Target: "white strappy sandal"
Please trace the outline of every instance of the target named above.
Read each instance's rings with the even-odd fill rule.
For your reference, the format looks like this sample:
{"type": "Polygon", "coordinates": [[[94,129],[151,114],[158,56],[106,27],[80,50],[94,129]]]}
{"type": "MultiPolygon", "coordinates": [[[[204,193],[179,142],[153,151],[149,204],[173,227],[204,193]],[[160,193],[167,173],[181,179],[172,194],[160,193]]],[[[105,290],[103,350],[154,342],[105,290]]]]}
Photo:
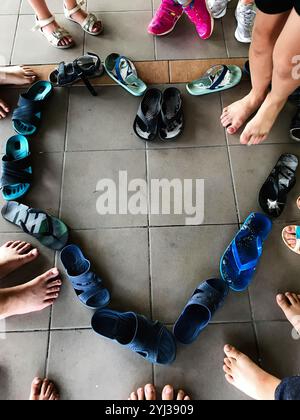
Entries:
{"type": "Polygon", "coordinates": [[[59,27],[54,31],[50,34],[43,31],[42,29],[55,21],[55,17],[53,16],[47,19],[41,20],[40,21],[36,15],[35,20],[36,18],[36,23],[34,27],[33,26],[32,31],[38,31],[42,33],[43,35],[53,47],[55,47],[59,49],[66,49],[70,48],[74,46],[74,42],[71,43],[67,45],[59,45],[60,41],[64,38],[67,37],[71,37],[71,35],[64,28],[60,27],[59,27]]]}
{"type": "Polygon", "coordinates": [[[85,0],[81,0],[76,4],[78,5],[74,8],[70,10],[67,9],[65,3],[64,4],[64,12],[66,19],[70,20],[71,21],[80,25],[85,32],[93,36],[97,36],[100,35],[103,30],[102,22],[95,15],[89,12],[85,20],[80,24],[73,19],[72,15],[79,11],[83,5],[85,5],[86,1],[85,0]],[[94,32],[92,31],[94,27],[97,22],[101,22],[101,27],[99,31],[98,32],[94,32]]]}

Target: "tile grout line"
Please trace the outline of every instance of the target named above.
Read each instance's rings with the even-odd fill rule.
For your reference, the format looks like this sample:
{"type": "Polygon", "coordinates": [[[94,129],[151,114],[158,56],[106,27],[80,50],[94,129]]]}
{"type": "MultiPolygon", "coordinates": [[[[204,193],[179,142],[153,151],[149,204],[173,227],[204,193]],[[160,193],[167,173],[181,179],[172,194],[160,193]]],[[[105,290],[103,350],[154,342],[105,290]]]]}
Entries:
{"type": "Polygon", "coordinates": [[[225,35],[224,22],[222,17],[221,21],[222,31],[224,43],[224,45],[226,52],[228,60],[230,57],[231,59],[229,49],[227,43],[225,35]]]}
{"type": "MultiPolygon", "coordinates": [[[[17,16],[17,17],[15,30],[13,40],[11,51],[9,59],[9,65],[12,65],[12,60],[15,47],[17,33],[19,25],[20,16],[19,12],[17,16]]],[[[19,10],[20,10],[21,4],[20,2],[19,10]]]]}

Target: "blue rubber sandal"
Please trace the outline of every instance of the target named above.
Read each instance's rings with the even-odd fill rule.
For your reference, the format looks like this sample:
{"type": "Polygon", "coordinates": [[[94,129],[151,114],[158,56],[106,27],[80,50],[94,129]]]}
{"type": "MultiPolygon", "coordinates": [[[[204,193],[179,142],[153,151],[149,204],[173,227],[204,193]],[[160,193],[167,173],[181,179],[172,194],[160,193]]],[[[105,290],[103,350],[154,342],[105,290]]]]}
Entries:
{"type": "Polygon", "coordinates": [[[96,312],[92,319],[92,328],[98,334],[114,341],[138,354],[151,363],[165,365],[174,362],[176,355],[176,343],[173,335],[164,325],[157,321],[153,322],[149,320],[145,317],[131,312],[121,312],[105,309],[96,312]]]}
{"type": "Polygon", "coordinates": [[[266,240],[272,228],[272,221],[266,216],[259,213],[252,213],[246,220],[242,227],[225,252],[220,263],[220,271],[223,279],[229,286],[233,290],[238,292],[246,290],[250,284],[254,276],[258,264],[262,254],[264,241],[266,240]]]}
{"type": "Polygon", "coordinates": [[[215,312],[222,306],[227,295],[228,295],[229,289],[226,283],[219,279],[209,279],[198,286],[197,288],[178,319],[175,324],[173,332],[177,340],[183,344],[191,344],[197,339],[202,331],[206,328],[215,312]]]}
{"type": "Polygon", "coordinates": [[[16,200],[22,197],[27,193],[31,186],[32,178],[32,171],[30,154],[28,141],[25,136],[17,135],[7,140],[6,147],[6,153],[2,159],[2,174],[0,183],[3,197],[6,201],[16,200]]]}
{"type": "Polygon", "coordinates": [[[108,290],[104,288],[102,280],[97,275],[91,271],[91,262],[85,258],[80,248],[75,245],[69,245],[61,251],[60,258],[63,265],[67,273],[68,278],[73,286],[78,298],[84,306],[90,309],[99,309],[108,305],[110,301],[110,294],[108,290]]]}
{"type": "Polygon", "coordinates": [[[14,111],[12,116],[13,126],[14,130],[19,134],[26,136],[30,136],[35,134],[40,124],[42,107],[44,103],[49,97],[53,90],[52,84],[47,81],[38,81],[32,85],[26,93],[21,94],[18,102],[18,107],[14,111]]]}

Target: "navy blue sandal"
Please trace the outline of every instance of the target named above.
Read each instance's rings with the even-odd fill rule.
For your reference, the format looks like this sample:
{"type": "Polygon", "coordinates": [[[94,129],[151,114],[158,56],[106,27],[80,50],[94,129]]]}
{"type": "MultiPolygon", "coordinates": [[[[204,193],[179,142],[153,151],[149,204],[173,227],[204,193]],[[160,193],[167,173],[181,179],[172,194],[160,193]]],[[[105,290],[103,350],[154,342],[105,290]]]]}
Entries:
{"type": "Polygon", "coordinates": [[[81,303],[86,307],[90,309],[99,309],[108,305],[110,301],[110,294],[108,290],[104,288],[102,280],[97,275],[91,271],[91,262],[85,258],[80,248],[75,245],[68,245],[61,251],[60,258],[63,265],[67,273],[68,278],[73,286],[77,296],[81,303]]]}
{"type": "Polygon", "coordinates": [[[92,319],[92,328],[98,334],[114,341],[138,354],[151,363],[165,365],[174,362],[176,355],[176,343],[173,335],[164,325],[157,321],[153,322],[149,320],[145,317],[131,312],[125,312],[123,313],[116,311],[105,309],[103,310],[98,310],[94,315],[92,319]]]}
{"type": "Polygon", "coordinates": [[[226,283],[219,279],[210,279],[200,284],[195,291],[175,324],[173,332],[177,340],[183,344],[191,344],[197,339],[202,331],[206,328],[215,312],[222,306],[227,295],[228,295],[229,289],[226,283]]]}

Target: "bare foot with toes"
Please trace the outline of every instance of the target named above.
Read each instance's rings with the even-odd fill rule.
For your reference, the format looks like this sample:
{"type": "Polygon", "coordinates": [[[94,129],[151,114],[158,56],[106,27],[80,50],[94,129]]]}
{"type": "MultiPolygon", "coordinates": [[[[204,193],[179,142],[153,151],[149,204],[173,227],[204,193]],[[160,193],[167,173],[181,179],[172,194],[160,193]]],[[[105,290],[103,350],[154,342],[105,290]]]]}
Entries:
{"type": "Polygon", "coordinates": [[[34,260],[38,257],[39,253],[37,249],[32,249],[32,245],[26,242],[18,241],[9,241],[0,247],[0,279],[5,277],[12,272],[26,264],[34,260]]]}
{"type": "Polygon", "coordinates": [[[55,386],[52,382],[47,379],[43,380],[37,377],[33,380],[31,387],[31,391],[30,395],[29,400],[35,401],[48,400],[59,400],[59,394],[55,386]]]}
{"type": "Polygon", "coordinates": [[[9,66],[5,67],[0,67],[0,85],[14,85],[21,86],[31,84],[36,81],[37,77],[34,71],[31,67],[27,66],[9,66]]]}
{"type": "MultiPolygon", "coordinates": [[[[136,392],[132,392],[129,398],[129,400],[157,400],[157,394],[155,386],[151,384],[147,384],[144,388],[139,388],[136,392]]],[[[162,400],[174,400],[175,392],[173,387],[169,385],[166,385],[163,390],[162,393],[162,400]]],[[[190,400],[190,398],[183,390],[179,390],[175,399],[178,400],[186,400],[184,401],[190,400]]]]}
{"type": "Polygon", "coordinates": [[[10,112],[10,108],[9,107],[4,101],[0,99],[0,120],[6,118],[7,114],[10,112]]]}
{"type": "Polygon", "coordinates": [[[300,334],[300,296],[295,293],[291,293],[287,292],[285,295],[281,294],[280,293],[277,297],[277,303],[284,313],[286,317],[299,334],[300,334]]]}

